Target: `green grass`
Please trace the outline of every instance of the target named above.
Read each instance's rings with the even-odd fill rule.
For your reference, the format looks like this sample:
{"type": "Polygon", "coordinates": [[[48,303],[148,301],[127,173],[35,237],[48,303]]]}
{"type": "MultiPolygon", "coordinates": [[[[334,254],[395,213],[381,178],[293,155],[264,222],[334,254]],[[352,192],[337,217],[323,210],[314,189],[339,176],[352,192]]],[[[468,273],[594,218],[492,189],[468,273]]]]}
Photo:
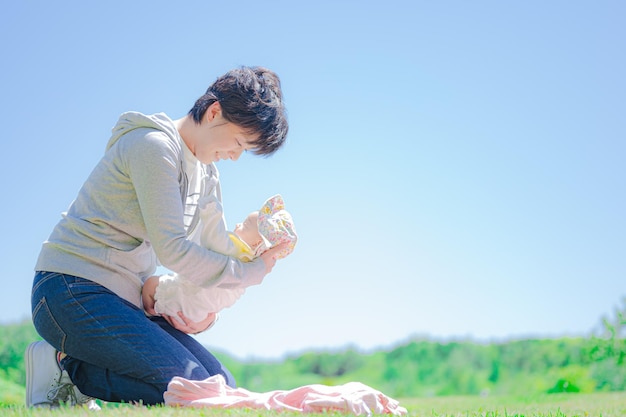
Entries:
{"type": "Polygon", "coordinates": [[[454,417],[509,417],[513,416],[526,417],[572,417],[576,416],[587,417],[609,417],[626,416],[626,392],[614,393],[574,394],[549,394],[524,397],[497,396],[489,397],[436,397],[424,399],[411,399],[401,400],[401,404],[408,409],[411,416],[454,417]]]}
{"type": "Polygon", "coordinates": [[[25,400],[25,387],[10,381],[0,378],[0,404],[24,404],[25,400]]]}
{"type": "MultiPolygon", "coordinates": [[[[626,417],[626,392],[619,393],[571,394],[556,394],[527,397],[441,397],[400,399],[400,404],[408,409],[409,416],[416,417],[582,417],[626,417]]],[[[238,417],[253,417],[275,416],[285,417],[300,416],[303,414],[291,412],[276,412],[236,409],[231,410],[213,409],[187,409],[164,407],[153,407],[149,408],[124,405],[103,404],[103,410],[96,414],[99,417],[209,417],[217,416],[238,417]]],[[[79,408],[63,408],[54,410],[36,409],[28,409],[20,405],[0,405],[0,415],[4,417],[45,417],[64,416],[73,417],[93,415],[93,412],[79,408]]],[[[343,416],[337,413],[330,413],[323,416],[343,416]]]]}

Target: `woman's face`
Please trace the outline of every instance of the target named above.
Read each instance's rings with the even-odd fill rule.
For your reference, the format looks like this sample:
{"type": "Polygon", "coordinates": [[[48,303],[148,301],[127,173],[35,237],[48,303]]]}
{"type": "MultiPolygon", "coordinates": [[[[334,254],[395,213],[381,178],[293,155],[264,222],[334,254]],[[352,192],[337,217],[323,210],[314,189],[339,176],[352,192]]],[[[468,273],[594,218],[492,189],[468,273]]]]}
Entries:
{"type": "Polygon", "coordinates": [[[240,127],[230,122],[223,118],[219,104],[217,102],[208,107],[200,127],[200,136],[195,147],[195,156],[202,162],[207,164],[221,160],[231,160],[236,161],[245,150],[253,149],[253,146],[249,144],[257,138],[248,134],[240,127]]]}

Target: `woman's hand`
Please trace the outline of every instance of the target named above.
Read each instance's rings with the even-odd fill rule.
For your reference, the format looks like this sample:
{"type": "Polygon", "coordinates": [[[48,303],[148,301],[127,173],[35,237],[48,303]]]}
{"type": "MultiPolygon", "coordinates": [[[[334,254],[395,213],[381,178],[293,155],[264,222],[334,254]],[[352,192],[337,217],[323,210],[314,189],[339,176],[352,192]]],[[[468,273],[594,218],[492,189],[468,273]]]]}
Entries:
{"type": "Polygon", "coordinates": [[[197,334],[207,330],[213,326],[217,321],[220,316],[216,313],[209,313],[205,319],[199,322],[193,322],[186,317],[182,312],[178,312],[178,315],[185,324],[181,324],[180,321],[173,317],[168,315],[162,315],[163,318],[173,327],[178,330],[187,334],[197,334]]]}
{"type": "Polygon", "coordinates": [[[284,242],[271,248],[266,251],[259,257],[264,261],[266,269],[266,274],[270,273],[276,263],[276,257],[282,250],[287,248],[289,244],[288,242],[284,242]]]}
{"type": "Polygon", "coordinates": [[[142,288],[142,300],[144,309],[148,314],[153,316],[157,314],[154,308],[155,304],[155,300],[154,296],[156,291],[156,287],[158,286],[159,282],[159,276],[150,276],[145,282],[142,288]]]}

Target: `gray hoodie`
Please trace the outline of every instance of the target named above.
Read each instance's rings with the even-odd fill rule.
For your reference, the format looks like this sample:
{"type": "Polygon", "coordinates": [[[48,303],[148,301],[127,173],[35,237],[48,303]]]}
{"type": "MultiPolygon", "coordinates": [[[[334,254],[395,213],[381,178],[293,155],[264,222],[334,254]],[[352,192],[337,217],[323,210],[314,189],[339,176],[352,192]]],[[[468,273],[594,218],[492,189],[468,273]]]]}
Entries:
{"type": "MultiPolygon", "coordinates": [[[[185,146],[172,120],[164,114],[145,115],[135,112],[123,113],[114,128],[105,153],[83,185],[77,196],[43,245],[35,269],[78,276],[99,283],[137,306],[141,306],[141,287],[144,280],[155,272],[158,259],[163,266],[203,287],[222,286],[243,288],[260,283],[265,275],[265,266],[261,259],[246,263],[203,248],[189,238],[197,218],[196,212],[189,228],[184,225],[184,213],[193,213],[194,207],[185,207],[189,181],[185,166],[185,146]]],[[[195,178],[202,178],[202,172],[198,172],[195,178]]],[[[198,162],[198,169],[207,168],[198,162]]]]}

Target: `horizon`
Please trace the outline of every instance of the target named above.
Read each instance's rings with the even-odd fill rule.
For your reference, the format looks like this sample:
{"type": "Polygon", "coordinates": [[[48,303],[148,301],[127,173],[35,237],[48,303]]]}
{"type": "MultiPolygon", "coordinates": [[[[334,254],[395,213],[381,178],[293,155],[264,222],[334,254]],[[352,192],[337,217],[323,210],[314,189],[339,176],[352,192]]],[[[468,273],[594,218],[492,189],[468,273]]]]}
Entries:
{"type": "MultiPolygon", "coordinates": [[[[204,344],[215,354],[224,354],[234,360],[245,363],[282,361],[310,353],[331,354],[341,354],[349,351],[353,351],[360,355],[367,355],[381,352],[386,353],[415,342],[435,343],[445,345],[453,343],[469,343],[483,346],[496,345],[503,345],[522,341],[535,340],[587,339],[591,339],[595,337],[602,338],[607,336],[606,331],[601,322],[602,318],[615,319],[614,315],[610,317],[604,316],[599,319],[599,326],[583,334],[539,335],[541,334],[513,335],[502,337],[477,338],[470,335],[455,335],[435,336],[428,334],[411,334],[400,340],[374,346],[364,347],[349,343],[343,345],[327,346],[307,346],[291,351],[286,351],[276,356],[258,356],[254,355],[240,356],[217,345],[204,344]]],[[[27,317],[21,320],[9,322],[0,321],[0,326],[22,325],[28,323],[32,324],[31,318],[27,317]]],[[[622,307],[626,309],[626,302],[622,307]]]]}

